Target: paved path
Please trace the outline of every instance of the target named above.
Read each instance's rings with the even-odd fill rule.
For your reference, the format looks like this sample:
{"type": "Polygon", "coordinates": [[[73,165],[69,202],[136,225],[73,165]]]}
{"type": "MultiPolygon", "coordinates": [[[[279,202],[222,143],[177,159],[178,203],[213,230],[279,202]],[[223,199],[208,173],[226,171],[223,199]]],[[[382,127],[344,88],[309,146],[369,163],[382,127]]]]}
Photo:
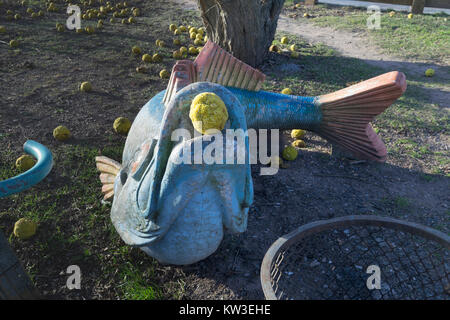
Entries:
{"type": "MultiPolygon", "coordinates": [[[[382,10],[386,10],[405,11],[409,12],[411,7],[410,6],[389,4],[373,2],[368,2],[349,0],[319,0],[319,3],[348,6],[365,7],[372,6],[370,5],[375,5],[379,6],[382,10]]],[[[436,8],[432,8],[426,7],[423,12],[427,14],[432,14],[436,13],[443,12],[450,14],[450,9],[436,8]]]]}

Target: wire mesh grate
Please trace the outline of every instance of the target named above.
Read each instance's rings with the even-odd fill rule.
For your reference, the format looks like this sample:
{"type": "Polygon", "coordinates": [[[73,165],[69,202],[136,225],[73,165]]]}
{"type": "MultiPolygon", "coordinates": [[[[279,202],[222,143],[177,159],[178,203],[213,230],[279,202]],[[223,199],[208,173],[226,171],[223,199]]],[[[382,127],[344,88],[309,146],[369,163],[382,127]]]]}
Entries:
{"type": "Polygon", "coordinates": [[[330,228],[310,234],[279,250],[270,265],[270,285],[277,299],[410,299],[450,299],[450,251],[440,243],[426,238],[418,234],[398,230],[383,226],[361,225],[350,225],[330,228]],[[373,272],[367,272],[369,266],[376,266],[379,270],[379,280],[380,288],[369,288],[368,281],[373,272]]]}

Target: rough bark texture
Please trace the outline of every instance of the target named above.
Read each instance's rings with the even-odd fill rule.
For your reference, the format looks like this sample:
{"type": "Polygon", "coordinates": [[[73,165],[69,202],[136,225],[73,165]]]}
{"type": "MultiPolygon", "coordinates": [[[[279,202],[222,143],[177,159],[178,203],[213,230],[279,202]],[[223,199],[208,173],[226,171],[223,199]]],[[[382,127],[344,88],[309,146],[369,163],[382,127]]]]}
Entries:
{"type": "Polygon", "coordinates": [[[413,0],[412,6],[411,10],[413,14],[422,14],[425,6],[425,0],[413,0]]]}
{"type": "Polygon", "coordinates": [[[275,34],[278,18],[285,0],[198,0],[199,6],[204,23],[207,29],[208,38],[215,42],[223,48],[233,54],[237,58],[254,67],[261,65],[268,53],[275,34]]]}

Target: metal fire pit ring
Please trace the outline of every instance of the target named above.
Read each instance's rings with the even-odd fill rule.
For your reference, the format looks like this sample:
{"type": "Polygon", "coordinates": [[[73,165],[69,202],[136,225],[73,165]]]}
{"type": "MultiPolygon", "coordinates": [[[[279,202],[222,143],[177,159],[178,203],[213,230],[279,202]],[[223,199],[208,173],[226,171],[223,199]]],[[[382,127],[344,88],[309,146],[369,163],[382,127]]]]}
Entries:
{"type": "Polygon", "coordinates": [[[441,299],[446,300],[450,299],[450,237],[440,231],[418,224],[385,217],[365,215],[353,215],[309,223],[282,237],[275,241],[266,253],[261,266],[261,282],[265,298],[269,300],[286,299],[290,300],[307,299],[441,299]],[[380,288],[369,288],[369,279],[373,274],[371,265],[379,268],[379,280],[380,288]]]}

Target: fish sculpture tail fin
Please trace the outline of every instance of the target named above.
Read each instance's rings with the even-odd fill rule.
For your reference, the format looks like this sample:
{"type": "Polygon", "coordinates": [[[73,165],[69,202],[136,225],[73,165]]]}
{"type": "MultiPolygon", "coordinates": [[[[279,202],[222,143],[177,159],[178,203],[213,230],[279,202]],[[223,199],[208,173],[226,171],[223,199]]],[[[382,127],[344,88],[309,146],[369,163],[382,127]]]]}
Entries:
{"type": "Polygon", "coordinates": [[[104,156],[99,156],[95,158],[96,162],[96,166],[100,172],[100,180],[102,184],[102,192],[104,195],[104,200],[111,199],[114,195],[114,184],[115,180],[121,169],[121,164],[116,161],[104,156]]]}
{"type": "Polygon", "coordinates": [[[318,97],[318,101],[320,105],[322,113],[322,122],[316,132],[331,142],[339,145],[353,153],[356,156],[363,159],[373,160],[381,162],[385,161],[387,153],[386,148],[380,137],[375,132],[369,122],[391,105],[394,101],[400,97],[406,89],[406,79],[404,74],[400,72],[394,71],[379,76],[335,92],[318,97]]]}

